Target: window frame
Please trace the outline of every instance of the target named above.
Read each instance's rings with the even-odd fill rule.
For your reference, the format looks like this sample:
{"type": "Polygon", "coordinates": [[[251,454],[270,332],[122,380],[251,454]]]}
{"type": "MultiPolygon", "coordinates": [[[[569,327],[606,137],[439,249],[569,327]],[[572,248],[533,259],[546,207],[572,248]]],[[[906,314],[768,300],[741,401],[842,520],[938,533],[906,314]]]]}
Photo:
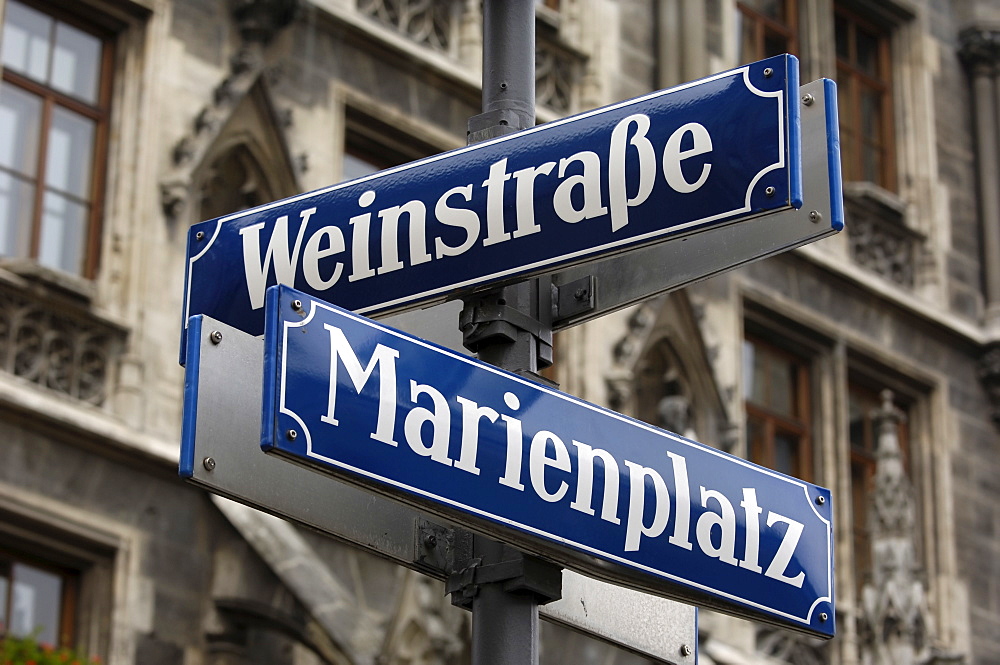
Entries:
{"type": "Polygon", "coordinates": [[[846,20],[848,27],[848,60],[844,60],[834,47],[834,56],[838,87],[841,143],[846,144],[853,153],[853,160],[848,149],[841,149],[844,181],[870,182],[894,193],[898,191],[898,181],[894,119],[892,51],[892,36],[890,27],[870,19],[842,3],[836,3],[833,9],[833,27],[835,45],[838,19],[846,20]],[[864,151],[870,144],[862,130],[861,89],[874,91],[879,95],[880,109],[877,121],[883,141],[873,148],[880,162],[877,171],[877,181],[864,178],[864,151]],[[877,39],[877,76],[873,77],[857,66],[857,33],[859,28],[877,39]]]}
{"type": "Polygon", "coordinates": [[[747,459],[755,463],[772,469],[776,468],[775,439],[778,433],[789,433],[797,439],[797,461],[792,475],[808,482],[814,482],[815,473],[813,461],[811,363],[808,358],[778,344],[770,337],[755,331],[746,331],[743,337],[743,344],[749,343],[770,353],[793,363],[795,374],[794,408],[797,416],[790,416],[777,412],[763,404],[754,402],[745,393],[743,401],[746,431],[747,459]],[[764,449],[756,452],[750,437],[749,426],[752,420],[762,424],[764,433],[764,449]]]}
{"type": "MultiPolygon", "coordinates": [[[[13,588],[13,565],[18,564],[29,566],[57,576],[61,579],[62,585],[59,602],[59,625],[55,627],[58,642],[52,646],[76,648],[78,609],[78,602],[80,590],[80,571],[64,566],[60,566],[38,556],[7,547],[0,547],[0,570],[6,570],[10,583],[6,598],[0,598],[0,602],[6,603],[4,615],[10,620],[12,610],[13,588]]],[[[6,626],[0,626],[0,637],[6,635],[6,626]]]]}
{"type": "MultiPolygon", "coordinates": [[[[109,155],[109,144],[115,64],[115,33],[107,27],[95,21],[88,21],[78,14],[35,0],[16,0],[23,5],[47,15],[55,21],[69,25],[99,39],[101,43],[101,53],[98,68],[99,82],[95,106],[0,65],[0,80],[41,99],[42,110],[39,123],[38,152],[35,177],[31,182],[34,188],[32,201],[30,238],[27,256],[12,256],[8,258],[38,261],[42,225],[43,201],[47,189],[44,180],[46,174],[48,137],[54,108],[58,106],[94,122],[94,141],[91,159],[90,206],[81,251],[80,271],[69,274],[91,280],[95,278],[99,267],[109,155]]],[[[7,22],[4,13],[3,26],[7,22]]]]}
{"type": "Polygon", "coordinates": [[[748,21],[753,30],[754,51],[753,55],[740,53],[740,59],[750,62],[763,59],[769,56],[764,48],[768,35],[775,35],[785,40],[787,48],[784,52],[795,54],[799,53],[799,13],[798,0],[784,0],[788,17],[785,22],[778,21],[763,14],[744,2],[736,2],[740,20],[740,33],[737,38],[738,42],[738,47],[742,52],[743,40],[743,31],[748,21]]]}

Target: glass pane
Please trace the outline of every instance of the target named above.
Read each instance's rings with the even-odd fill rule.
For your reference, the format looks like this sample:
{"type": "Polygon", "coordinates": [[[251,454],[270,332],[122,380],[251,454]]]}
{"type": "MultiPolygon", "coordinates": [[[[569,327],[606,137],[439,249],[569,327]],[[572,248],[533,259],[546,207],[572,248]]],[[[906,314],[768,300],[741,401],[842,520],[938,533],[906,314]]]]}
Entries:
{"type": "Polygon", "coordinates": [[[838,58],[850,62],[849,35],[849,26],[848,22],[843,16],[837,15],[835,18],[835,34],[836,54],[838,58]]]}
{"type": "Polygon", "coordinates": [[[34,196],[34,186],[30,183],[4,172],[0,171],[0,256],[27,257],[30,253],[31,219],[34,196]]]}
{"type": "Polygon", "coordinates": [[[743,4],[762,15],[782,23],[786,21],[787,14],[786,9],[787,0],[743,0],[743,4]]]}
{"type": "Polygon", "coordinates": [[[97,101],[101,47],[101,41],[96,37],[64,23],[58,23],[56,27],[51,84],[53,88],[92,103],[97,101]]]}
{"type": "Polygon", "coordinates": [[[23,564],[15,563],[13,567],[13,576],[14,580],[10,627],[12,633],[19,636],[35,635],[37,641],[54,645],[58,643],[59,618],[62,589],[62,579],[57,575],[23,564]]]}
{"type": "Polygon", "coordinates": [[[774,441],[775,457],[773,468],[778,471],[793,476],[797,476],[801,473],[799,462],[799,442],[797,437],[788,434],[776,433],[774,441]]]}
{"type": "Polygon", "coordinates": [[[756,464],[767,465],[769,460],[765,459],[765,440],[764,424],[758,420],[748,419],[747,423],[748,459],[756,464]]]}
{"type": "Polygon", "coordinates": [[[70,273],[79,274],[82,268],[83,249],[88,211],[88,207],[59,194],[47,191],[44,197],[38,260],[41,264],[70,273]]]}
{"type": "Polygon", "coordinates": [[[48,80],[48,64],[52,26],[53,21],[45,14],[15,1],[9,0],[6,5],[4,23],[2,49],[2,62],[4,66],[43,83],[48,80]]]}
{"type": "Polygon", "coordinates": [[[788,359],[771,356],[770,369],[770,392],[768,406],[779,413],[791,416],[795,415],[794,403],[795,383],[795,367],[788,359]]]}
{"type": "Polygon", "coordinates": [[[866,421],[865,416],[866,405],[859,396],[852,392],[849,395],[849,402],[848,406],[849,414],[849,432],[850,442],[853,447],[863,450],[867,449],[865,434],[866,421]]]}
{"type": "Polygon", "coordinates": [[[756,41],[756,21],[739,11],[736,15],[738,23],[738,28],[740,35],[740,62],[748,62],[759,59],[758,47],[756,41]]]}
{"type": "Polygon", "coordinates": [[[769,57],[786,53],[790,50],[788,40],[782,35],[772,32],[765,33],[764,48],[764,52],[762,57],[769,57]]]}
{"type": "Polygon", "coordinates": [[[343,156],[343,180],[350,180],[374,173],[382,169],[370,161],[362,158],[350,153],[345,152],[343,156]]]}
{"type": "Polygon", "coordinates": [[[881,143],[882,135],[881,128],[882,96],[879,91],[859,85],[860,89],[860,101],[861,105],[860,112],[863,135],[866,139],[874,143],[881,143]]]}
{"type": "Polygon", "coordinates": [[[0,635],[6,631],[8,622],[6,613],[8,596],[10,586],[8,574],[3,563],[0,563],[0,635]]]}
{"type": "Polygon", "coordinates": [[[45,181],[48,186],[86,200],[90,199],[91,172],[95,122],[58,107],[53,112],[47,153],[45,181]]]}
{"type": "Polygon", "coordinates": [[[856,49],[856,66],[865,73],[875,78],[880,77],[879,66],[879,39],[878,35],[867,31],[859,27],[855,27],[856,49]]]}
{"type": "Polygon", "coordinates": [[[882,171],[882,153],[879,147],[867,142],[863,142],[861,148],[861,152],[863,175],[863,179],[867,181],[882,185],[883,184],[882,171]]]}
{"type": "Polygon", "coordinates": [[[37,169],[40,119],[42,104],[42,99],[13,86],[5,83],[0,86],[0,165],[33,178],[37,169]]]}

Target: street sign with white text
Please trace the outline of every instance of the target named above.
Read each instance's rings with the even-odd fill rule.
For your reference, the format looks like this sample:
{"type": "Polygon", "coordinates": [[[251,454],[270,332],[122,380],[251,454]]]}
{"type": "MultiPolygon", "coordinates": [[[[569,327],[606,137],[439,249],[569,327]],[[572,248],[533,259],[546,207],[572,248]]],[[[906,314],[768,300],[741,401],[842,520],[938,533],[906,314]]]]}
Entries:
{"type": "MultiPolygon", "coordinates": [[[[680,252],[686,239],[729,224],[752,224],[755,218],[802,205],[797,60],[791,56],[777,56],[751,65],[326,188],[192,226],[188,240],[184,318],[204,313],[252,334],[262,333],[264,290],[275,283],[287,284],[360,314],[379,315],[448,299],[467,291],[543,273],[655,243],[676,243],[680,252]]],[[[822,220],[830,234],[839,230],[835,220],[822,220]]]]}
{"type": "Polygon", "coordinates": [[[834,634],[832,516],[830,491],[756,465],[388,328],[283,286],[268,291],[264,360],[262,447],[267,451],[426,510],[589,575],[741,616],[751,616],[827,638],[834,634]]]}
{"type": "MultiPolygon", "coordinates": [[[[427,513],[262,452],[259,445],[261,426],[261,399],[264,341],[210,318],[197,315],[187,329],[189,337],[180,472],[190,482],[218,494],[333,536],[341,541],[414,570],[445,580],[449,566],[428,565],[419,532],[431,520],[427,513]]],[[[698,644],[696,607],[586,577],[570,570],[563,570],[562,598],[538,607],[541,617],[663,663],[696,665],[696,650],[688,648],[698,644]]],[[[439,545],[434,551],[448,553],[447,545],[439,545]]],[[[423,321],[415,324],[425,330],[423,321]]],[[[461,334],[456,343],[461,349],[461,334]]]]}

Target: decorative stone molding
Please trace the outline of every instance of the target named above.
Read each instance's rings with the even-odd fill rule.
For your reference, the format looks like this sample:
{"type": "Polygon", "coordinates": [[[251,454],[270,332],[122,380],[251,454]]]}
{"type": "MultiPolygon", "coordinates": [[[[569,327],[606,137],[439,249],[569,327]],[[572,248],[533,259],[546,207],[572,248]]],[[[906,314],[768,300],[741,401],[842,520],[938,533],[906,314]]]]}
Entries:
{"type": "Polygon", "coordinates": [[[458,15],[461,9],[460,3],[455,0],[357,0],[357,8],[359,12],[390,28],[421,45],[443,53],[452,54],[457,40],[457,32],[459,25],[458,15]]]}
{"type": "Polygon", "coordinates": [[[922,236],[905,225],[903,210],[885,199],[889,195],[874,193],[874,187],[866,183],[852,183],[845,187],[845,201],[847,216],[847,230],[851,257],[859,265],[904,288],[911,289],[917,284],[918,270],[922,262],[922,236]]]}
{"type": "Polygon", "coordinates": [[[555,34],[549,35],[547,30],[538,30],[536,38],[536,58],[535,62],[536,80],[536,104],[547,107],[556,112],[565,114],[573,110],[576,105],[576,85],[583,67],[583,56],[563,46],[557,39],[555,34]]]}
{"type": "Polygon", "coordinates": [[[125,331],[102,322],[85,309],[66,306],[52,307],[53,299],[0,282],[0,369],[36,384],[90,404],[102,405],[108,395],[110,379],[114,374],[124,347],[125,331]]]}
{"type": "Polygon", "coordinates": [[[914,490],[905,470],[898,438],[898,427],[905,415],[893,405],[893,392],[885,390],[881,393],[882,405],[872,415],[878,437],[874,481],[874,490],[868,510],[868,526],[870,530],[873,566],[872,581],[862,589],[858,626],[860,660],[863,665],[914,665],[925,662],[930,655],[930,622],[924,585],[919,575],[919,565],[914,539],[915,533],[914,490]]]}
{"type": "Polygon", "coordinates": [[[278,32],[293,20],[299,5],[299,0],[230,0],[231,13],[236,22],[242,38],[245,42],[268,43],[274,36],[278,32]]]}
{"type": "Polygon", "coordinates": [[[661,299],[654,299],[639,306],[628,319],[628,331],[613,347],[614,368],[606,378],[610,407],[617,411],[625,410],[632,398],[634,389],[634,369],[638,363],[656,318],[656,304],[661,299]]]}
{"type": "Polygon", "coordinates": [[[757,629],[756,642],[757,651],[768,657],[770,662],[788,663],[794,665],[824,665],[829,662],[828,651],[823,648],[823,643],[816,639],[786,630],[769,626],[762,626],[757,629]]]}
{"type": "Polygon", "coordinates": [[[970,27],[961,31],[959,35],[959,57],[970,69],[983,68],[996,70],[1000,65],[1000,29],[993,29],[977,27],[970,27]]]}
{"type": "Polygon", "coordinates": [[[979,378],[990,400],[992,408],[992,418],[995,424],[1000,428],[1000,342],[989,346],[984,355],[980,358],[978,372],[979,378]]]}

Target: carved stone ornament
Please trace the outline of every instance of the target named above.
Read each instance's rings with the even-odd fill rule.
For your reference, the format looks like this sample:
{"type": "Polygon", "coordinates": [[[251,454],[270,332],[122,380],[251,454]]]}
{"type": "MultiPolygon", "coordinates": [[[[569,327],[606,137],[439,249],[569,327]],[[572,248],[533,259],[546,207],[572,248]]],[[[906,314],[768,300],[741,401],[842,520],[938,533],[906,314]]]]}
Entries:
{"type": "Polygon", "coordinates": [[[862,665],[914,665],[927,662],[930,656],[930,625],[924,585],[919,574],[919,563],[914,540],[915,533],[914,492],[905,470],[898,438],[898,427],[904,416],[893,404],[893,392],[886,390],[881,393],[882,406],[872,414],[878,438],[873,492],[868,517],[871,540],[873,567],[872,581],[863,587],[858,624],[860,658],[862,665]]]}
{"type": "Polygon", "coordinates": [[[996,425],[1000,427],[1000,343],[995,343],[989,347],[979,362],[978,376],[989,398],[992,408],[992,417],[996,425]]]}
{"type": "Polygon", "coordinates": [[[1000,29],[992,29],[976,27],[971,27],[963,30],[959,35],[959,41],[960,45],[959,56],[966,65],[973,69],[982,67],[995,70],[1000,67],[1000,29]]]}
{"type": "Polygon", "coordinates": [[[243,39],[248,42],[268,43],[274,35],[293,20],[299,4],[299,0],[230,0],[231,11],[243,39]]]}
{"type": "Polygon", "coordinates": [[[457,25],[458,5],[455,0],[358,0],[357,7],[359,12],[390,28],[423,46],[445,53],[451,52],[457,25]]]}
{"type": "Polygon", "coordinates": [[[85,402],[101,405],[107,397],[109,380],[123,348],[125,333],[90,316],[84,310],[76,311],[68,307],[53,307],[49,299],[39,297],[3,283],[0,287],[0,369],[33,383],[85,402]]]}

